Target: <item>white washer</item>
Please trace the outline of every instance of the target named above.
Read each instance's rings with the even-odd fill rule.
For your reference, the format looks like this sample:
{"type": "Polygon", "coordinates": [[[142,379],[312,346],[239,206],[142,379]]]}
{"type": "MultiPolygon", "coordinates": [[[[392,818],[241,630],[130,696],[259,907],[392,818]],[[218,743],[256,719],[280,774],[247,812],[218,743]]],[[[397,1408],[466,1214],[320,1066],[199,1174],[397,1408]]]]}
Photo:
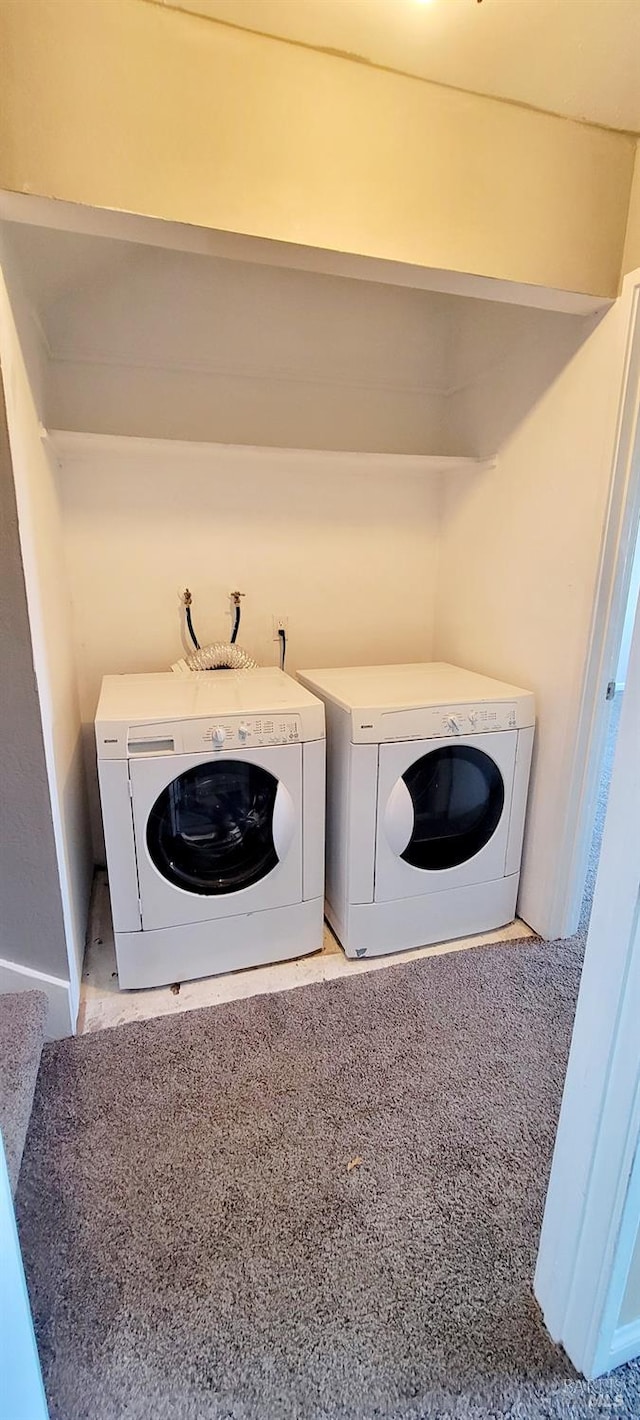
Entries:
{"type": "Polygon", "coordinates": [[[302,682],[325,702],[327,721],[327,820],[326,913],[348,956],[379,955],[505,926],[515,914],[534,727],[534,698],[529,692],[444,663],[410,665],[311,670],[298,673],[302,682]]]}
{"type": "Polygon", "coordinates": [[[323,929],[325,732],[323,704],[290,677],[276,669],[205,672],[182,677],[171,673],[104,677],[96,718],[98,767],[120,987],[151,987],[299,956],[321,948],[323,929]]]}

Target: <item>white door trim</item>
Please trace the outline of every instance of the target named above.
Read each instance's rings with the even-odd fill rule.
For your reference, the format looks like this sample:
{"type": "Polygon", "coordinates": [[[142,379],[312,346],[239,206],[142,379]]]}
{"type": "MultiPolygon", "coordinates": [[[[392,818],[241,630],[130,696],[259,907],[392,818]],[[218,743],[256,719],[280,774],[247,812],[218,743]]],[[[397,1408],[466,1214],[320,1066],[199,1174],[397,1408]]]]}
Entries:
{"type": "Polygon", "coordinates": [[[637,818],[640,788],[640,620],[636,618],[600,861],[535,1278],[535,1291],[551,1336],[562,1344],[576,1367],[589,1377],[599,1375],[637,1354],[632,1348],[640,1341],[640,1327],[618,1324],[640,1217],[640,840],[637,818]]]}
{"type": "Polygon", "coordinates": [[[48,999],[48,1009],[45,1035],[45,1039],[59,1039],[74,1034],[77,1014],[77,1003],[72,995],[70,983],[63,979],[55,977],[25,965],[0,959],[0,993],[12,993],[37,990],[44,992],[48,999]]]}
{"type": "Polygon", "coordinates": [[[2,1277],[0,1292],[0,1391],[3,1403],[3,1414],[13,1420],[48,1420],[48,1413],[23,1266],[3,1145],[0,1136],[0,1266],[2,1277]]]}
{"type": "Polygon", "coordinates": [[[564,830],[559,853],[549,935],[558,938],[570,936],[577,928],[587,868],[609,712],[606,691],[608,682],[615,679],[635,550],[640,524],[640,269],[625,278],[620,299],[628,309],[628,332],[623,376],[621,384],[613,456],[611,485],[604,531],[581,703],[576,725],[572,777],[566,805],[564,830]]]}

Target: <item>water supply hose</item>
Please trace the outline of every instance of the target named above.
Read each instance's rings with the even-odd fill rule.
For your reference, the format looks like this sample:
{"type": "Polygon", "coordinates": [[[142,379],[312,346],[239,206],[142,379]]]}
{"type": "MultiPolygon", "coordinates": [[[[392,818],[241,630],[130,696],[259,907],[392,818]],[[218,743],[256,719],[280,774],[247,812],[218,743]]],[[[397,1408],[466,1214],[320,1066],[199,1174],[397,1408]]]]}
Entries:
{"type": "Polygon", "coordinates": [[[193,626],[191,609],[192,603],[192,594],[187,587],[182,596],[183,601],[185,608],[186,623],[190,638],[196,650],[200,650],[200,644],[198,640],[193,626]]]}
{"type": "Polygon", "coordinates": [[[191,610],[193,599],[191,591],[187,587],[182,594],[187,628],[194,647],[192,652],[172,667],[175,671],[208,671],[221,669],[242,670],[257,669],[258,665],[249,654],[236,644],[241,615],[240,600],[244,593],[237,591],[230,594],[235,609],[234,622],[230,643],[217,642],[201,647],[194,630],[191,610]]]}

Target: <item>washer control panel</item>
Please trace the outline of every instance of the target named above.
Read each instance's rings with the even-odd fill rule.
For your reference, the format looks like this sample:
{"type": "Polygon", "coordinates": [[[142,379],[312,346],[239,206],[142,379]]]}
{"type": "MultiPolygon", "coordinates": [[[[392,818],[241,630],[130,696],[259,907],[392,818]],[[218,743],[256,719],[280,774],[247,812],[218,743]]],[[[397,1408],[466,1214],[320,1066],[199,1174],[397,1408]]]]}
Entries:
{"type": "Polygon", "coordinates": [[[127,729],[115,725],[113,736],[106,733],[112,726],[106,725],[98,743],[104,758],[134,757],[210,752],[214,754],[251,748],[302,743],[302,718],[298,713],[277,712],[270,715],[237,715],[212,718],[130,725],[127,729]]]}
{"type": "Polygon", "coordinates": [[[204,749],[211,749],[215,751],[298,743],[301,735],[300,717],[294,714],[278,713],[272,715],[225,717],[220,719],[189,721],[182,726],[182,752],[198,752],[204,749]]]}

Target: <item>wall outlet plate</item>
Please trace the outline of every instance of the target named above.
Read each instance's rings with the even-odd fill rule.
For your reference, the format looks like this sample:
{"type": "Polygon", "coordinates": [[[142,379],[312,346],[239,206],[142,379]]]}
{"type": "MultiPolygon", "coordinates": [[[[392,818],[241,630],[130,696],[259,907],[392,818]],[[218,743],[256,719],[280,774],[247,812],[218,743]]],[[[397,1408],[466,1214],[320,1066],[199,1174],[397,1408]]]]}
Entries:
{"type": "Polygon", "coordinates": [[[280,616],[272,615],[272,638],[275,642],[279,640],[279,631],[283,629],[288,636],[288,630],[289,620],[288,616],[280,616]]]}

